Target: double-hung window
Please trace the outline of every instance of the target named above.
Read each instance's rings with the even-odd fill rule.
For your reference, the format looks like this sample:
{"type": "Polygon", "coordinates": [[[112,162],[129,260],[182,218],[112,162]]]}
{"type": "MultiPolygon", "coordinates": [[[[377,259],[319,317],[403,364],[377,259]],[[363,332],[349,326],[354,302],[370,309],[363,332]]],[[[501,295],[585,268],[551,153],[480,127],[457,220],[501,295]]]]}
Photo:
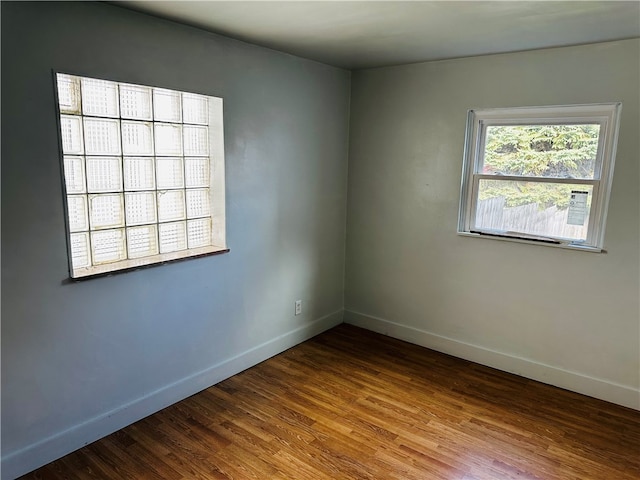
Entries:
{"type": "Polygon", "coordinates": [[[225,251],[224,161],[222,99],[198,94],[63,74],[56,74],[69,256],[71,277],[78,278],[195,256],[225,251]]]}
{"type": "Polygon", "coordinates": [[[468,117],[458,230],[460,234],[513,240],[597,251],[603,248],[605,222],[613,172],[620,104],[595,104],[587,105],[470,110],[468,117]]]}

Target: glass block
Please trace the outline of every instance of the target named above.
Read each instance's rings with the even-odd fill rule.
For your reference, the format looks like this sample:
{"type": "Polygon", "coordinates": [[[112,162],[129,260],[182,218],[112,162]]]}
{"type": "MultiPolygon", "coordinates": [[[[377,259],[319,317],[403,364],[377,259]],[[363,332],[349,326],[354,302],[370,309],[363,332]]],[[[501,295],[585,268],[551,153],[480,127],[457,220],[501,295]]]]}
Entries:
{"type": "Polygon", "coordinates": [[[142,86],[127,84],[120,84],[120,103],[121,117],[133,119],[148,120],[152,120],[152,103],[151,88],[142,86]]]}
{"type": "Polygon", "coordinates": [[[61,113],[81,114],[80,78],[64,74],[57,74],[57,83],[59,107],[61,113]]]}
{"type": "Polygon", "coordinates": [[[89,242],[89,235],[86,231],[82,233],[74,233],[70,235],[70,244],[72,268],[77,269],[87,267],[91,265],[90,261],[89,242]]]}
{"type": "Polygon", "coordinates": [[[127,244],[128,258],[137,258],[155,255],[159,253],[157,228],[156,225],[146,225],[127,229],[127,244]]]}
{"type": "Polygon", "coordinates": [[[155,150],[157,155],[182,155],[182,125],[176,125],[155,123],[154,125],[155,143],[155,150]]]}
{"type": "Polygon", "coordinates": [[[81,117],[77,116],[61,115],[60,120],[61,134],[64,154],[80,154],[84,153],[81,117]]]}
{"type": "Polygon", "coordinates": [[[95,193],[116,192],[122,190],[122,176],[121,161],[120,157],[86,157],[86,164],[87,188],[89,193],[95,193]]]}
{"type": "Polygon", "coordinates": [[[208,187],[210,184],[209,161],[209,157],[199,158],[185,158],[185,187],[208,187]]]}
{"type": "Polygon", "coordinates": [[[158,197],[158,216],[159,222],[162,222],[174,220],[180,220],[185,218],[185,207],[184,190],[168,190],[166,191],[157,193],[158,197]]]}
{"type": "Polygon", "coordinates": [[[82,111],[86,115],[109,117],[119,117],[118,87],[117,83],[102,80],[86,78],[82,78],[82,111]]]}
{"type": "Polygon", "coordinates": [[[202,126],[190,126],[186,125],[183,127],[184,143],[184,154],[192,156],[208,156],[209,152],[208,137],[208,127],[202,126]]]}
{"type": "Polygon", "coordinates": [[[125,233],[123,229],[114,229],[95,232],[91,232],[91,248],[93,265],[98,264],[109,263],[126,259],[125,233]]]}
{"type": "Polygon", "coordinates": [[[158,121],[173,122],[181,122],[182,118],[181,96],[180,92],[170,90],[153,88],[153,95],[154,119],[158,121]]]}
{"type": "Polygon", "coordinates": [[[189,248],[194,248],[208,246],[212,244],[212,239],[211,235],[212,231],[211,226],[211,218],[202,218],[204,219],[189,220],[187,223],[187,230],[188,244],[189,248]]]}
{"type": "Polygon", "coordinates": [[[92,230],[110,228],[124,226],[123,197],[121,194],[108,194],[106,195],[95,195],[89,197],[89,207],[90,211],[89,216],[92,230]]]}
{"type": "Polygon", "coordinates": [[[96,155],[120,155],[121,151],[120,138],[120,122],[116,120],[89,118],[84,118],[85,139],[86,153],[96,155]]]}
{"type": "Polygon", "coordinates": [[[69,228],[70,232],[87,231],[89,228],[87,213],[87,203],[86,196],[82,195],[69,195],[67,198],[67,204],[69,223],[69,228]]]}
{"type": "Polygon", "coordinates": [[[129,225],[136,225],[154,223],[156,222],[156,196],[155,192],[138,192],[134,193],[125,193],[125,202],[126,224],[129,225]]]}
{"type": "Polygon", "coordinates": [[[155,189],[155,169],[154,167],[155,159],[151,157],[124,157],[124,187],[126,191],[152,190],[155,189]]]}
{"type": "Polygon", "coordinates": [[[145,122],[122,121],[121,125],[122,131],[122,147],[124,155],[153,155],[153,147],[152,124],[145,122]]]}
{"type": "Polygon", "coordinates": [[[177,222],[173,223],[159,224],[159,245],[161,253],[167,253],[175,251],[185,250],[187,248],[186,229],[185,222],[177,222]]]}
{"type": "Polygon", "coordinates": [[[209,117],[208,104],[208,100],[206,96],[188,93],[183,93],[182,95],[184,123],[199,124],[207,125],[209,117]]]}
{"type": "Polygon", "coordinates": [[[183,159],[179,157],[168,157],[166,158],[156,158],[157,189],[163,189],[182,188],[184,184],[183,159]]]}
{"type": "Polygon", "coordinates": [[[67,194],[73,194],[84,193],[86,192],[85,185],[85,169],[83,157],[71,156],[64,156],[64,171],[66,190],[67,194]]]}
{"type": "Polygon", "coordinates": [[[201,217],[210,215],[210,200],[209,189],[190,189],[186,191],[186,195],[187,217],[190,218],[201,217]]]}

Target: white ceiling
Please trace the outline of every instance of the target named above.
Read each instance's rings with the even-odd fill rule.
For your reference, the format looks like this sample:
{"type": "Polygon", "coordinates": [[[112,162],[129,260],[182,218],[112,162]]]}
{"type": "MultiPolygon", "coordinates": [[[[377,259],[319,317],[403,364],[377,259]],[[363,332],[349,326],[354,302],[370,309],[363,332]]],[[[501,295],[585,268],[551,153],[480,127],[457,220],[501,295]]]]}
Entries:
{"type": "Polygon", "coordinates": [[[355,69],[451,58],[598,42],[636,37],[640,37],[640,1],[344,1],[136,1],[113,1],[119,5],[195,26],[224,35],[336,66],[355,69]]]}

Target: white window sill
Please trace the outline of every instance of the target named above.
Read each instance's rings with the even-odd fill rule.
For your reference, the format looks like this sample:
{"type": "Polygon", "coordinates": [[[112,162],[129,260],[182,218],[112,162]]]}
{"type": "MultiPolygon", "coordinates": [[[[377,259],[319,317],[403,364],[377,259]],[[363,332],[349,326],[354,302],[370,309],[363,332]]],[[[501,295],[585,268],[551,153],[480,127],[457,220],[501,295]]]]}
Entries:
{"type": "Polygon", "coordinates": [[[141,268],[154,266],[181,260],[185,260],[229,252],[228,248],[221,246],[208,246],[204,247],[194,248],[174,252],[161,254],[135,259],[129,259],[117,262],[75,269],[70,280],[79,280],[120,273],[129,271],[141,268]]]}
{"type": "Polygon", "coordinates": [[[601,248],[590,246],[577,244],[563,243],[554,243],[538,240],[510,237],[506,235],[502,236],[486,234],[475,233],[460,231],[456,233],[461,236],[470,237],[493,240],[505,241],[533,245],[566,249],[571,250],[595,253],[606,253],[606,251],[601,248]]]}

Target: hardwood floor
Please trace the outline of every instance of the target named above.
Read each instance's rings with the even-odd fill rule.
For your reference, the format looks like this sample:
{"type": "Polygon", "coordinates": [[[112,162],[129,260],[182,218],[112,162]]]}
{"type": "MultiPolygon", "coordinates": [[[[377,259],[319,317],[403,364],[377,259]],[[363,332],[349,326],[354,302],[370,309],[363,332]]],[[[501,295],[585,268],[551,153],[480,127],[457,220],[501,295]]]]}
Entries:
{"type": "Polygon", "coordinates": [[[319,336],[23,477],[27,479],[296,479],[423,479],[470,480],[493,479],[623,480],[640,478],[640,412],[628,409],[468,362],[343,324],[319,336]]]}

